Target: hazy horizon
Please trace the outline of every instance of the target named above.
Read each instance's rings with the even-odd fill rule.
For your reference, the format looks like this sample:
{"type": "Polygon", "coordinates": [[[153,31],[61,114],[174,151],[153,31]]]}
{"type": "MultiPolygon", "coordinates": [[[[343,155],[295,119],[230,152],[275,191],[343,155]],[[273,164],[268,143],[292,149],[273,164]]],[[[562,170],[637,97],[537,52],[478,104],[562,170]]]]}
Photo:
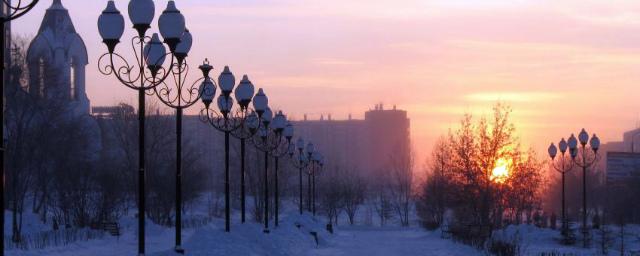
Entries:
{"type": "MultiPolygon", "coordinates": [[[[284,110],[291,116],[300,120],[305,113],[313,120],[330,113],[334,119],[362,118],[365,111],[382,101],[388,109],[395,105],[408,111],[412,126],[411,137],[421,159],[431,150],[434,140],[456,126],[464,113],[489,115],[493,104],[501,101],[513,106],[513,117],[524,144],[544,153],[548,144],[585,127],[588,132],[597,134],[604,142],[621,140],[622,133],[638,126],[640,103],[636,98],[640,91],[635,82],[640,79],[636,68],[640,65],[639,36],[635,32],[640,26],[640,2],[618,1],[614,4],[595,1],[510,1],[406,1],[401,5],[394,1],[339,1],[247,0],[228,2],[194,0],[176,2],[187,20],[187,26],[195,38],[189,62],[193,69],[207,57],[218,72],[227,64],[238,78],[247,73],[256,86],[264,88],[273,107],[284,110]]],[[[98,71],[97,59],[105,50],[97,30],[97,19],[107,1],[63,1],[69,11],[77,31],[83,38],[88,48],[87,93],[93,106],[112,105],[123,101],[133,103],[137,94],[115,82],[113,77],[102,76],[98,71]]],[[[14,34],[32,36],[36,34],[44,13],[52,1],[43,1],[32,12],[12,24],[14,34]]],[[[116,49],[127,57],[132,54],[127,39],[116,49]]],[[[121,0],[115,2],[130,27],[126,13],[128,1],[121,0]]],[[[165,6],[165,1],[156,1],[156,17],[152,30],[156,31],[157,18],[165,6]]],[[[200,109],[197,104],[190,112],[200,109]]]]}

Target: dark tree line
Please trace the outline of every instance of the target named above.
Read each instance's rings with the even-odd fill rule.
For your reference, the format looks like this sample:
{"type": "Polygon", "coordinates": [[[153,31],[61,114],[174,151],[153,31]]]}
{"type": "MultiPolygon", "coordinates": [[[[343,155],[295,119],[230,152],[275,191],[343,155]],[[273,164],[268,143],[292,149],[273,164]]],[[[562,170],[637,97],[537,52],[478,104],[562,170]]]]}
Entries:
{"type": "MultiPolygon", "coordinates": [[[[38,215],[43,223],[49,223],[53,228],[66,227],[86,227],[96,223],[116,221],[131,210],[136,202],[136,158],[138,147],[134,144],[136,140],[137,122],[131,107],[123,107],[121,112],[106,118],[94,117],[74,111],[75,103],[66,96],[61,79],[61,70],[54,66],[47,66],[40,75],[43,81],[47,81],[44,94],[34,95],[29,93],[28,73],[24,50],[29,40],[19,37],[14,43],[6,96],[5,118],[7,139],[6,175],[7,195],[6,208],[12,212],[12,239],[19,243],[22,236],[22,215],[28,211],[38,215]]],[[[147,176],[148,188],[148,217],[157,224],[172,225],[175,205],[175,119],[169,115],[150,115],[146,128],[148,136],[147,152],[149,171],[147,176]]],[[[198,196],[208,185],[203,178],[208,175],[197,152],[188,139],[183,145],[184,183],[184,199],[187,205],[198,196]]],[[[158,107],[151,105],[149,113],[159,113],[158,107]]]]}
{"type": "Polygon", "coordinates": [[[343,212],[347,215],[350,226],[356,223],[356,215],[365,202],[367,187],[368,183],[356,170],[346,170],[337,166],[333,166],[329,168],[325,168],[324,172],[320,174],[318,185],[318,203],[320,212],[326,216],[329,222],[337,225],[339,215],[343,212]]]}

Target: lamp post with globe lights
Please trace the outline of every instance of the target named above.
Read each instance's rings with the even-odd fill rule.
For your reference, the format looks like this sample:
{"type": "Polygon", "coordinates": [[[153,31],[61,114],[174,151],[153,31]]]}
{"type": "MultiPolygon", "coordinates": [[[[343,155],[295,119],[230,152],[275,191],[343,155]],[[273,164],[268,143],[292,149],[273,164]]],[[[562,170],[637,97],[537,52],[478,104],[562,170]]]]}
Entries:
{"type": "MultiPolygon", "coordinates": [[[[241,196],[241,222],[244,223],[246,219],[246,197],[245,178],[246,174],[245,169],[246,141],[255,135],[257,131],[260,126],[259,118],[255,111],[256,110],[252,110],[245,120],[245,121],[240,123],[240,127],[237,129],[231,132],[232,136],[240,140],[240,167],[241,171],[240,174],[241,196]]],[[[246,78],[246,83],[249,83],[250,86],[242,87],[247,89],[247,94],[252,95],[254,90],[254,88],[250,81],[246,78]]],[[[239,99],[238,94],[238,90],[236,90],[236,98],[239,99]]],[[[241,83],[245,82],[244,78],[241,83]]]]}
{"type": "Polygon", "coordinates": [[[312,160],[313,166],[310,171],[309,175],[311,176],[312,182],[311,186],[312,188],[312,198],[311,200],[313,217],[314,216],[316,215],[316,184],[315,180],[316,176],[321,170],[324,165],[324,157],[320,152],[316,151],[312,154],[312,160]]]}
{"type": "Polygon", "coordinates": [[[235,77],[226,65],[223,71],[218,78],[218,83],[221,93],[217,99],[217,104],[218,110],[215,110],[210,107],[215,94],[215,83],[209,78],[208,71],[205,77],[205,79],[201,87],[203,91],[212,93],[204,93],[202,98],[205,108],[201,110],[200,115],[201,121],[208,123],[216,129],[224,133],[225,157],[225,185],[225,231],[230,233],[230,184],[229,161],[229,141],[231,132],[240,128],[247,118],[248,108],[253,96],[253,86],[249,80],[247,75],[244,75],[242,80],[236,88],[236,99],[240,107],[237,111],[233,109],[233,99],[231,95],[235,85],[235,77]]]}
{"type": "Polygon", "coordinates": [[[294,132],[294,128],[291,123],[286,121],[286,116],[280,111],[274,119],[274,123],[277,122],[285,122],[286,126],[282,132],[282,136],[280,138],[285,137],[285,143],[281,142],[277,142],[278,146],[273,149],[270,153],[274,158],[274,163],[275,167],[274,171],[275,187],[274,195],[275,194],[274,204],[275,216],[274,223],[276,227],[279,225],[279,159],[284,156],[288,154],[292,146],[291,141],[294,132]]]}
{"type": "MultiPolygon", "coordinates": [[[[282,146],[282,143],[286,140],[282,140],[287,122],[286,117],[280,112],[274,116],[272,111],[268,106],[260,118],[261,126],[258,131],[256,136],[253,137],[251,141],[255,148],[264,153],[264,228],[263,233],[269,233],[269,216],[268,212],[269,208],[269,195],[268,182],[269,178],[268,167],[268,162],[269,156],[273,151],[282,146]]],[[[261,88],[258,93],[264,95],[264,93],[261,88]]]]}
{"type": "MultiPolygon", "coordinates": [[[[3,12],[0,15],[0,30],[2,34],[0,37],[0,48],[1,46],[0,55],[1,65],[0,72],[0,105],[3,109],[0,112],[0,120],[2,123],[2,128],[0,128],[0,136],[3,140],[0,150],[0,175],[3,181],[0,185],[0,203],[3,207],[3,213],[5,202],[4,196],[5,188],[4,179],[5,175],[4,164],[4,159],[6,151],[6,132],[4,126],[4,107],[5,103],[4,101],[5,63],[6,58],[5,53],[7,36],[6,31],[6,23],[18,19],[33,9],[40,0],[31,0],[30,2],[24,1],[18,1],[13,3],[9,0],[2,0],[1,4],[3,12]]],[[[4,230],[4,223],[5,219],[4,214],[1,214],[0,225],[0,230],[4,230]]],[[[0,255],[4,255],[4,240],[0,242],[0,255]]]]}
{"type": "MultiPolygon", "coordinates": [[[[319,166],[319,170],[317,174],[318,174],[322,173],[325,165],[324,155],[321,154],[319,162],[318,161],[319,166]]],[[[314,188],[315,190],[315,186],[314,184],[314,188]]],[[[315,195],[314,196],[315,198],[315,195]]],[[[314,210],[315,212],[315,209],[314,210]]]]}
{"type": "Polygon", "coordinates": [[[582,220],[583,247],[588,248],[589,231],[587,225],[587,188],[586,190],[587,183],[586,170],[595,164],[598,159],[598,150],[600,146],[600,140],[594,133],[591,139],[585,129],[582,129],[578,136],[578,140],[573,134],[567,141],[571,157],[574,163],[583,169],[583,197],[582,220]],[[589,144],[590,149],[586,147],[589,144]],[[580,147],[578,146],[578,142],[580,143],[580,147]]]}
{"type": "Polygon", "coordinates": [[[307,172],[307,184],[308,182],[307,191],[308,196],[307,199],[307,207],[309,212],[312,212],[312,179],[311,174],[312,174],[315,167],[315,162],[313,158],[313,155],[315,151],[315,147],[313,143],[309,142],[308,142],[306,146],[306,148],[307,158],[310,163],[309,169],[307,172]]]}
{"type": "Polygon", "coordinates": [[[557,147],[552,143],[548,149],[548,153],[551,159],[551,164],[553,168],[561,174],[562,180],[562,198],[561,202],[562,206],[562,227],[561,234],[566,237],[568,234],[568,221],[566,217],[565,196],[565,179],[566,173],[573,169],[573,160],[568,160],[566,154],[568,147],[568,145],[564,138],[562,138],[557,147]],[[558,161],[556,161],[556,157],[558,152],[558,146],[561,154],[558,161]]]}
{"type": "Polygon", "coordinates": [[[99,71],[104,75],[113,75],[125,86],[138,91],[139,145],[138,195],[138,255],[144,255],[145,229],[145,138],[144,134],[145,122],[145,92],[159,85],[170,75],[174,65],[176,49],[185,31],[185,19],[176,7],[174,1],[168,1],[167,7],[158,20],[159,30],[170,53],[167,52],[157,33],[155,33],[150,37],[145,34],[151,27],[155,13],[155,3],[151,0],[130,0],[128,7],[130,20],[137,35],[130,39],[136,62],[131,66],[123,56],[115,52],[117,46],[123,34],[125,25],[123,17],[115,5],[114,1],[110,0],[98,20],[98,30],[108,51],[98,59],[99,71]],[[171,58],[168,68],[162,67],[168,54],[171,58]]]}
{"type": "Polygon", "coordinates": [[[211,69],[207,59],[199,68],[204,75],[189,86],[185,84],[185,77],[189,70],[189,66],[185,60],[191,48],[192,41],[192,37],[188,30],[185,30],[180,43],[178,45],[175,52],[177,63],[170,71],[173,77],[174,83],[170,86],[166,81],[153,88],[160,102],[176,111],[176,195],[175,209],[176,217],[175,225],[176,231],[175,244],[175,251],[184,255],[184,250],[181,245],[182,217],[182,127],[183,124],[182,119],[184,110],[198,102],[203,93],[212,93],[201,90],[198,86],[211,69]]]}
{"type": "Polygon", "coordinates": [[[310,162],[306,152],[305,151],[305,146],[303,138],[299,138],[296,142],[295,147],[291,144],[289,148],[289,157],[292,162],[293,166],[299,170],[299,212],[302,216],[303,212],[303,169],[307,168],[310,162]],[[297,151],[297,157],[293,158],[296,153],[297,151]]]}

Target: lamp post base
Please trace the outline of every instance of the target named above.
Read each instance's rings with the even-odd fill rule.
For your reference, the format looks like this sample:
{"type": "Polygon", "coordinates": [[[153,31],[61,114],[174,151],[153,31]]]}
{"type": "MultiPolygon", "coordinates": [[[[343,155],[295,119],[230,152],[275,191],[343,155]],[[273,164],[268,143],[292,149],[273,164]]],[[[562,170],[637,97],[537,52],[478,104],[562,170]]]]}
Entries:
{"type": "Polygon", "coordinates": [[[270,233],[270,230],[269,229],[265,229],[264,228],[263,233],[268,234],[270,233]]]}
{"type": "Polygon", "coordinates": [[[582,228],[583,242],[583,248],[589,248],[591,243],[591,234],[588,227],[584,227],[582,228]]]}
{"type": "Polygon", "coordinates": [[[181,254],[185,254],[185,252],[184,248],[183,248],[180,246],[176,246],[174,249],[176,253],[181,254]]]}

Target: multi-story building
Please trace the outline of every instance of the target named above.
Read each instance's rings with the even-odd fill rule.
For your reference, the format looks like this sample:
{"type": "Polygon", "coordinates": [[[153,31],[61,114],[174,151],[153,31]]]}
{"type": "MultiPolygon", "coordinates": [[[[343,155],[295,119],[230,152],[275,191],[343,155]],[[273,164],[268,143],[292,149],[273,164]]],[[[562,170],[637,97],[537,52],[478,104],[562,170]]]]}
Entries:
{"type": "MultiPolygon", "coordinates": [[[[314,120],[307,119],[291,121],[295,128],[294,143],[298,137],[302,138],[307,142],[313,142],[317,150],[324,154],[328,167],[333,168],[338,168],[342,171],[355,171],[365,176],[378,177],[390,168],[392,159],[405,159],[409,157],[410,139],[409,131],[410,123],[406,111],[397,109],[385,109],[381,104],[366,112],[363,119],[332,120],[331,117],[314,120]]],[[[197,154],[201,155],[209,168],[218,169],[222,166],[223,134],[200,120],[199,116],[184,116],[184,140],[192,145],[197,154]]],[[[123,112],[134,114],[132,107],[124,105],[117,107],[96,107],[92,109],[94,116],[105,118],[123,112]]],[[[232,139],[232,158],[237,154],[237,141],[232,139]]]]}
{"type": "Polygon", "coordinates": [[[345,171],[356,171],[366,176],[379,177],[392,166],[392,160],[408,159],[410,152],[410,121],[405,110],[398,110],[395,106],[391,109],[384,109],[383,104],[377,104],[374,109],[365,112],[364,119],[333,120],[330,116],[326,120],[323,116],[318,120],[309,120],[305,119],[292,122],[296,130],[296,136],[300,136],[307,141],[313,142],[317,149],[323,152],[329,165],[336,168],[341,168],[345,171]]]}
{"type": "Polygon", "coordinates": [[[599,154],[602,160],[598,163],[598,167],[606,170],[606,182],[614,182],[624,180],[630,177],[636,177],[640,176],[640,128],[639,128],[624,132],[622,141],[615,141],[606,143],[601,146],[599,154]]]}

